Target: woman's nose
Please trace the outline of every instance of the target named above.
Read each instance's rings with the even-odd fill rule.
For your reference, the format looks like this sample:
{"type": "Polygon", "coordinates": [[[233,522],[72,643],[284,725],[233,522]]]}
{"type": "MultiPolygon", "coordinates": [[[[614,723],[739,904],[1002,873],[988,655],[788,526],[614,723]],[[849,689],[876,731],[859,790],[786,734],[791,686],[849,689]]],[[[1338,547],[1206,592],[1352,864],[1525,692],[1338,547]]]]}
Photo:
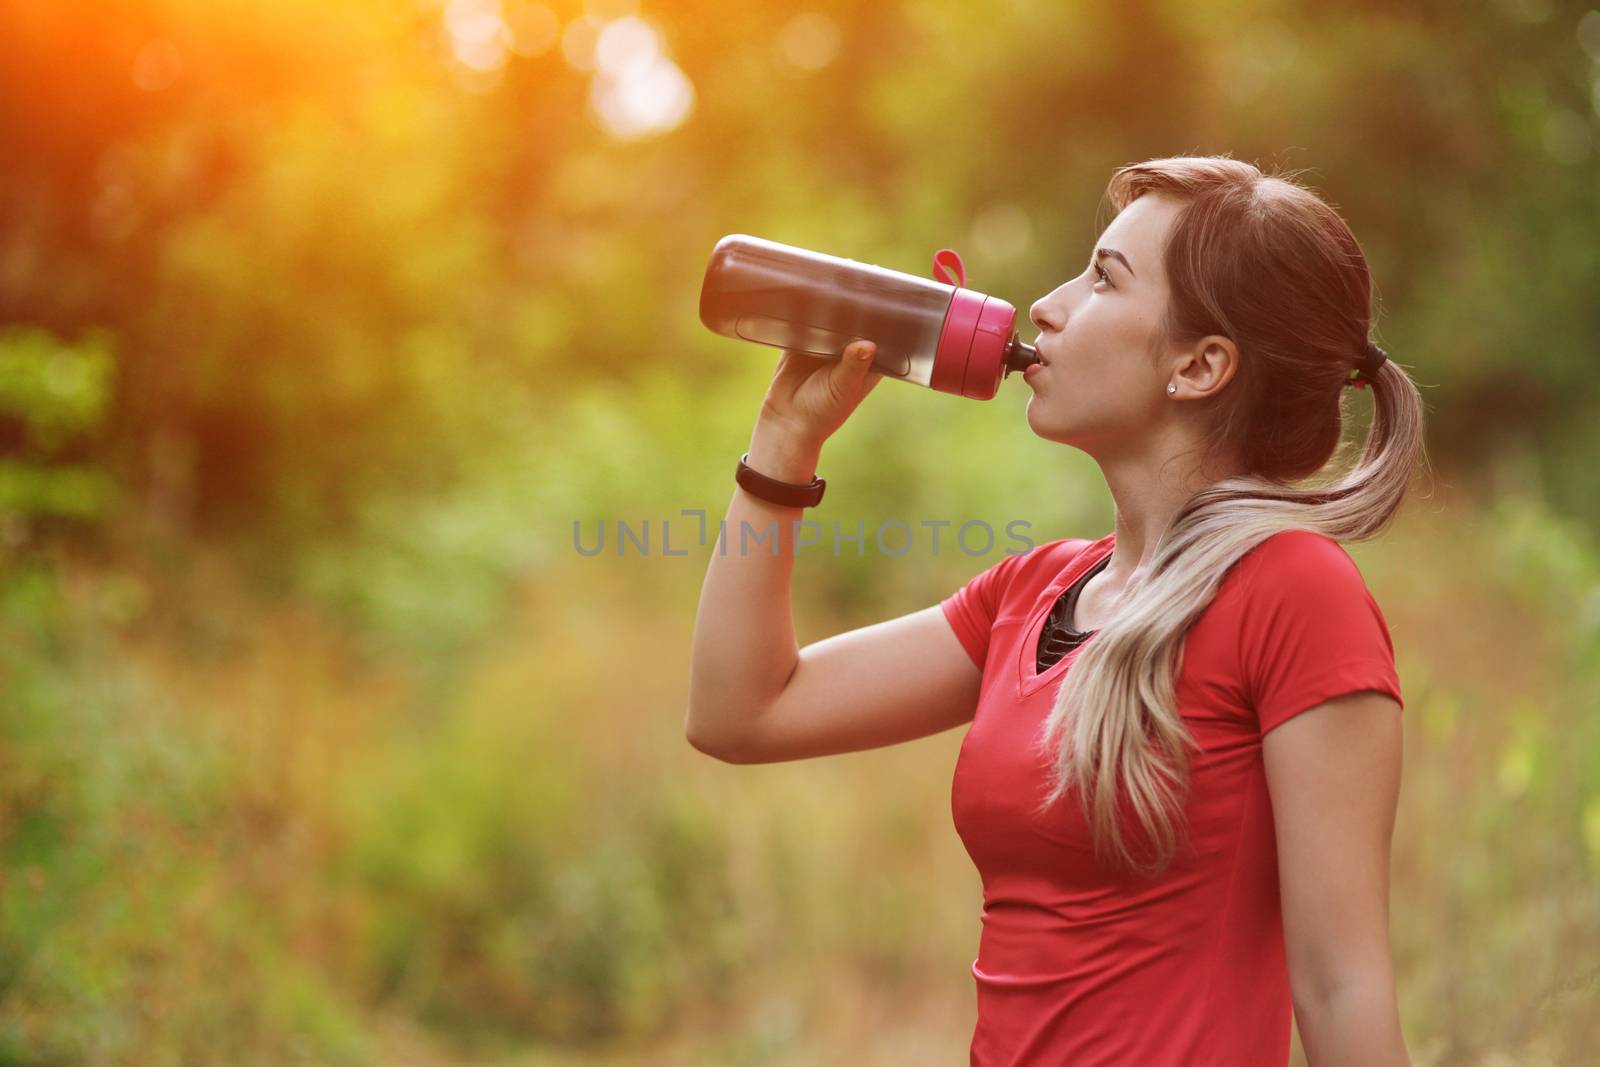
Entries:
{"type": "Polygon", "coordinates": [[[1030,309],[1029,316],[1034,325],[1042,330],[1059,329],[1061,324],[1058,312],[1048,306],[1045,300],[1041,299],[1033,304],[1030,309]]]}

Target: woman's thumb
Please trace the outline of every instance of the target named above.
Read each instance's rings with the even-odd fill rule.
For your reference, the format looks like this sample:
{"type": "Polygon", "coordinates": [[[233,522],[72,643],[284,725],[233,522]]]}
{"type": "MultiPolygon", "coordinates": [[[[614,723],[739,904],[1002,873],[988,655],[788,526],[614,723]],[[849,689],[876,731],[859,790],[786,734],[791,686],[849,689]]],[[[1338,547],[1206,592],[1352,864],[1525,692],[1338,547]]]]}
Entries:
{"type": "Polygon", "coordinates": [[[864,340],[857,340],[848,345],[844,351],[838,365],[834,370],[842,385],[856,386],[872,368],[876,352],[875,342],[864,340]]]}

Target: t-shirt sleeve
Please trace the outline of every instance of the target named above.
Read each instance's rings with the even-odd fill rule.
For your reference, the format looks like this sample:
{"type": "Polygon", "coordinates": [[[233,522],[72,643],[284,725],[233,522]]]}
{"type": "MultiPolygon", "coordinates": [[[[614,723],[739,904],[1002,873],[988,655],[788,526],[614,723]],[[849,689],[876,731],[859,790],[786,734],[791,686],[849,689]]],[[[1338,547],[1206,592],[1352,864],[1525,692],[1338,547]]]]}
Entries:
{"type": "Polygon", "coordinates": [[[973,661],[981,670],[985,665],[992,627],[997,617],[1007,589],[1016,570],[1024,559],[1038,548],[1026,552],[1008,555],[973,577],[941,602],[941,607],[954,632],[973,661]]]}
{"type": "Polygon", "coordinates": [[[1246,692],[1256,710],[1262,736],[1284,722],[1335,697],[1364,690],[1384,693],[1403,705],[1391,638],[1384,616],[1353,561],[1337,541],[1312,532],[1294,531],[1271,538],[1256,550],[1262,554],[1250,572],[1244,609],[1241,613],[1240,654],[1246,692]]]}

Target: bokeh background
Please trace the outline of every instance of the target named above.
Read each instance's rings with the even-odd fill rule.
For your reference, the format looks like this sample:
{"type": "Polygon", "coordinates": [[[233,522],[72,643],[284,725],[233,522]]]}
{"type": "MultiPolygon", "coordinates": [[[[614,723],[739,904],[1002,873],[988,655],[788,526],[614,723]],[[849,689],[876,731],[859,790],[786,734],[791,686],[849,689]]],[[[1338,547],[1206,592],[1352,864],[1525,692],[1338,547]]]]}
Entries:
{"type": "MultiPolygon", "coordinates": [[[[875,752],[773,767],[718,765],[683,740],[689,640],[708,548],[693,543],[694,509],[719,518],[777,352],[712,336],[696,318],[700,275],[717,238],[742,231],[922,274],[939,246],[963,251],[972,285],[1024,307],[1081,267],[1107,212],[1100,195],[1114,166],[1157,155],[1218,152],[1294,171],[1342,210],[1363,242],[1382,294],[1377,336],[1424,387],[1432,471],[1390,535],[1351,549],[1390,620],[1407,700],[1406,775],[1394,849],[1392,931],[1404,1026],[1417,1064],[1579,1064],[1600,1048],[1600,106],[1600,10],[1556,0],[1416,3],[892,0],[771,4],[667,0],[10,0],[0,18],[0,1064],[925,1064],[966,1062],[981,892],[949,819],[948,788],[961,731],[875,752]],[[620,520],[651,527],[650,551],[575,551],[620,520]]],[[[1111,505],[1092,463],[1028,433],[1025,386],[1012,379],[987,403],[886,382],[827,446],[825,524],[1026,519],[1035,541],[1108,532],[1111,505]]],[[[795,613],[802,643],[930,605],[1005,551],[809,552],[797,560],[795,613]]],[[[1361,440],[1370,398],[1351,390],[1349,439],[1361,440]]]]}

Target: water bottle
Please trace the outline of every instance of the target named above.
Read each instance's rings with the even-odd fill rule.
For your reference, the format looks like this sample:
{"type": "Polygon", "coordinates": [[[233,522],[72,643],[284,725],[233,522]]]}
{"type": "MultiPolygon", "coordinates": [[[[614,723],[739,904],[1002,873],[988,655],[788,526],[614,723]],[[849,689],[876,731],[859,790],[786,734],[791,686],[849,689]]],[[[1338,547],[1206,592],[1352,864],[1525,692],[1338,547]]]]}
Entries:
{"type": "Polygon", "coordinates": [[[721,335],[819,356],[839,358],[850,341],[862,338],[876,343],[874,369],[889,377],[951,394],[982,400],[993,398],[1003,377],[1040,361],[1034,347],[1019,340],[1014,325],[1017,311],[1006,301],[965,288],[965,269],[957,252],[942,248],[933,258],[934,280],[742,234],[722,237],[713,250],[702,285],[699,317],[708,328],[721,335]]]}

